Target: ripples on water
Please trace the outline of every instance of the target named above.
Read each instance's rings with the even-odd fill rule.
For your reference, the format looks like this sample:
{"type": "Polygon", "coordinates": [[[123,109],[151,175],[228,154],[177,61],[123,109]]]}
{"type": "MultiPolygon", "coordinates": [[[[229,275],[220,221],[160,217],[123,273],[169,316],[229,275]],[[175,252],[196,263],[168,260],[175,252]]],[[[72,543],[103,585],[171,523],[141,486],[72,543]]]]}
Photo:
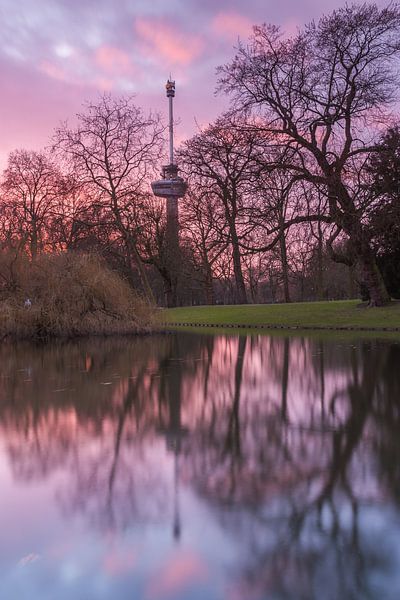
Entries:
{"type": "Polygon", "coordinates": [[[214,336],[183,334],[135,339],[93,340],[37,346],[28,344],[4,345],[0,348],[0,598],[7,600],[41,599],[248,600],[303,600],[399,599],[400,593],[400,344],[388,341],[322,341],[301,338],[214,336]]]}

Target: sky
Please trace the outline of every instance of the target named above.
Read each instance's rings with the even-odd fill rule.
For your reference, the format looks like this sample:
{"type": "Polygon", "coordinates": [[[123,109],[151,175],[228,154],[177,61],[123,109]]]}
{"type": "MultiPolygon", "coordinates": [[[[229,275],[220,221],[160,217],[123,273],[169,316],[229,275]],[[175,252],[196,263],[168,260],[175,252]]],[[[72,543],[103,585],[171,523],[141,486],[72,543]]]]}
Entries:
{"type": "MultiPolygon", "coordinates": [[[[220,114],[228,105],[227,99],[214,94],[216,83],[216,67],[229,61],[234,55],[234,47],[239,39],[245,41],[251,33],[252,25],[267,22],[278,24],[288,33],[342,4],[340,0],[19,0],[0,0],[0,167],[4,167],[10,151],[19,148],[39,150],[48,144],[54,130],[60,121],[68,120],[72,124],[85,101],[95,99],[104,92],[135,95],[134,102],[147,110],[168,112],[164,86],[170,72],[176,81],[175,115],[178,120],[177,141],[187,138],[220,114]]],[[[386,0],[378,0],[377,4],[384,7],[386,0]]]]}

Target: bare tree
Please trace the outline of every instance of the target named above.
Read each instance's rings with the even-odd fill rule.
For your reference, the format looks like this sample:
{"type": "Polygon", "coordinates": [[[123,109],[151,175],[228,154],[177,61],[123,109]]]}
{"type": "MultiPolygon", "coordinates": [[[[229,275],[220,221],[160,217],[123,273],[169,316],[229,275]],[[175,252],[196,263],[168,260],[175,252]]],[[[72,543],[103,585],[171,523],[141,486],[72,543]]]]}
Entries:
{"type": "Polygon", "coordinates": [[[104,234],[107,230],[101,205],[92,198],[85,187],[77,181],[74,175],[69,174],[63,176],[60,181],[59,193],[54,203],[52,211],[46,221],[49,248],[54,251],[60,251],[79,249],[95,233],[97,237],[101,237],[99,229],[100,223],[104,234]]]}
{"type": "Polygon", "coordinates": [[[322,18],[317,24],[313,22],[292,38],[284,39],[276,26],[268,25],[254,28],[254,33],[248,45],[240,44],[233,62],[219,68],[220,89],[231,94],[236,110],[256,113],[258,117],[257,126],[275,137],[275,144],[286,151],[286,168],[299,177],[324,187],[328,196],[328,214],[337,228],[348,236],[363,280],[369,292],[372,305],[381,305],[390,299],[377,266],[370,242],[370,233],[362,220],[371,197],[365,194],[365,162],[375,147],[374,117],[394,101],[398,75],[393,64],[400,51],[400,9],[396,3],[380,10],[376,4],[347,5],[322,18]]]}
{"type": "Polygon", "coordinates": [[[78,123],[74,130],[65,123],[58,128],[55,135],[55,146],[71,163],[72,169],[79,181],[98,193],[98,200],[110,211],[116,229],[123,240],[131,268],[137,267],[146,297],[152,297],[145,270],[138,248],[137,238],[141,225],[134,222],[133,217],[137,212],[135,206],[146,198],[150,178],[154,173],[154,167],[161,155],[163,127],[157,114],[144,114],[141,108],[135,106],[130,98],[123,97],[116,100],[109,95],[104,95],[97,104],[88,103],[85,112],[77,115],[78,123]]]}
{"type": "Polygon", "coordinates": [[[18,247],[24,247],[33,258],[44,249],[46,242],[46,226],[47,220],[53,212],[55,204],[62,191],[62,177],[59,170],[45,153],[23,150],[16,150],[10,154],[7,167],[5,171],[2,184],[3,200],[3,218],[8,224],[12,231],[12,235],[18,247]]]}
{"type": "Polygon", "coordinates": [[[274,169],[270,171],[266,169],[257,182],[254,192],[258,199],[253,211],[252,219],[257,223],[258,245],[264,246],[263,241],[266,237],[266,245],[262,250],[271,250],[276,245],[279,249],[282,276],[283,292],[283,298],[286,303],[291,302],[290,289],[287,238],[290,228],[307,212],[307,208],[302,190],[296,188],[297,179],[291,173],[281,169],[274,169]]]}
{"type": "Polygon", "coordinates": [[[229,243],[225,236],[220,235],[225,223],[225,218],[219,209],[219,202],[216,195],[205,190],[196,190],[194,185],[181,202],[181,220],[183,240],[192,250],[194,262],[194,271],[192,275],[200,284],[204,290],[207,304],[215,304],[215,294],[213,282],[217,268],[218,260],[226,250],[229,243]]]}
{"type": "Polygon", "coordinates": [[[259,150],[259,137],[256,131],[245,131],[238,127],[233,126],[232,120],[226,115],[221,117],[214,123],[185,143],[181,152],[181,160],[182,168],[189,178],[189,182],[198,190],[202,190],[212,194],[218,199],[219,208],[224,216],[225,224],[221,231],[221,235],[225,237],[231,248],[236,287],[237,301],[242,304],[247,304],[247,298],[242,266],[240,243],[242,239],[246,237],[253,227],[248,221],[245,200],[257,175],[257,164],[254,157],[259,150]]]}

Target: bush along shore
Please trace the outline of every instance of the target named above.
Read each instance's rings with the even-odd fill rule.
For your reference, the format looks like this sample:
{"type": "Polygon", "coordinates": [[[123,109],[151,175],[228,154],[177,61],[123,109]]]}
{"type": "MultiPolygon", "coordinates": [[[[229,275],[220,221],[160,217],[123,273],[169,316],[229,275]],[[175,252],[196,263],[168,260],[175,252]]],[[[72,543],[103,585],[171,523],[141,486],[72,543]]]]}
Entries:
{"type": "Polygon", "coordinates": [[[2,339],[19,338],[46,339],[52,337],[63,337],[67,338],[88,335],[103,335],[147,333],[150,329],[154,310],[138,296],[129,284],[116,273],[110,269],[96,256],[77,253],[65,253],[61,254],[42,255],[32,260],[23,255],[2,254],[0,258],[0,335],[2,339]]]}
{"type": "Polygon", "coordinates": [[[394,331],[400,332],[400,301],[394,301],[384,307],[370,309],[364,304],[357,300],[335,301],[281,304],[250,305],[205,306],[174,308],[161,311],[158,320],[161,326],[167,329],[193,327],[264,329],[275,329],[357,331],[394,331]]]}

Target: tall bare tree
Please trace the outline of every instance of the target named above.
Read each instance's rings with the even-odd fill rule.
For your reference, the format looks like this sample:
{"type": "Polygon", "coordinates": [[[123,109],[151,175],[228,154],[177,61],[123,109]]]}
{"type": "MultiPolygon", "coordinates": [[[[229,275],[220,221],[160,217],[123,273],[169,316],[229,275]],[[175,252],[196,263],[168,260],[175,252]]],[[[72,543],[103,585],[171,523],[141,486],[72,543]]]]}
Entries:
{"type": "Polygon", "coordinates": [[[203,287],[207,304],[215,304],[215,294],[213,280],[216,275],[218,261],[222,253],[226,251],[229,241],[221,233],[225,224],[225,217],[218,208],[218,198],[206,190],[196,190],[194,185],[181,201],[181,220],[183,241],[192,249],[194,264],[194,272],[192,276],[203,287]]]}
{"type": "Polygon", "coordinates": [[[252,227],[247,218],[246,199],[257,176],[257,164],[254,159],[259,149],[259,137],[256,131],[245,131],[238,127],[232,126],[231,119],[227,116],[222,116],[217,121],[185,143],[181,152],[181,163],[183,169],[196,189],[205,191],[218,199],[218,208],[224,216],[225,223],[220,235],[225,236],[231,248],[236,288],[237,301],[241,304],[247,304],[247,298],[242,266],[240,242],[242,238],[246,237],[252,227]]]}
{"type": "Polygon", "coordinates": [[[382,112],[394,101],[398,84],[397,71],[394,63],[400,52],[400,7],[395,2],[382,10],[375,4],[347,5],[322,18],[317,24],[313,22],[291,38],[284,38],[277,27],[270,25],[255,27],[253,35],[248,44],[240,44],[234,60],[219,69],[220,89],[231,94],[235,109],[258,115],[257,126],[275,138],[275,144],[286,151],[286,168],[298,176],[325,188],[328,198],[328,214],[338,229],[347,235],[363,281],[369,292],[372,305],[380,305],[388,301],[389,297],[377,266],[370,242],[370,233],[363,220],[366,208],[373,197],[365,194],[365,165],[369,155],[376,147],[375,141],[379,128],[373,128],[374,117],[382,112]]]}
{"type": "Polygon", "coordinates": [[[77,115],[77,126],[71,129],[66,122],[55,131],[55,146],[70,162],[73,171],[80,182],[97,191],[98,199],[110,212],[114,221],[115,227],[124,243],[130,264],[138,270],[144,291],[147,297],[152,296],[142,259],[139,254],[137,238],[141,225],[135,222],[134,217],[137,213],[137,205],[146,198],[150,178],[154,175],[154,169],[161,156],[163,127],[158,114],[146,114],[127,97],[116,99],[104,94],[97,103],[87,103],[85,112],[77,115]]]}

